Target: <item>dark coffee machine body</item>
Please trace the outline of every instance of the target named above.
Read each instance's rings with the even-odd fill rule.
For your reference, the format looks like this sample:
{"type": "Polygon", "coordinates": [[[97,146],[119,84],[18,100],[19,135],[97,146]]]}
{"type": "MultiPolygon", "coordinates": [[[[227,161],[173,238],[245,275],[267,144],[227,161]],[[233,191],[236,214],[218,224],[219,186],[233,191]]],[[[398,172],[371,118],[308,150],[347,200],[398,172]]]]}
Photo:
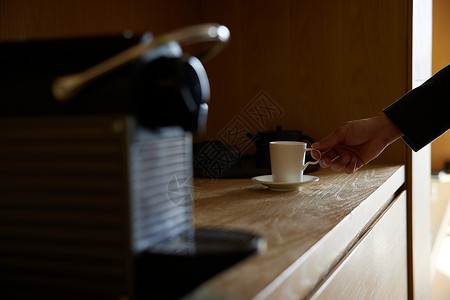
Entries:
{"type": "MultiPolygon", "coordinates": [[[[176,39],[149,48],[120,66],[114,66],[98,76],[90,77],[88,70],[136,46],[146,45],[153,37],[146,35],[139,38],[110,37],[44,41],[26,41],[0,44],[0,95],[3,107],[0,113],[0,255],[0,297],[7,299],[142,299],[175,282],[150,282],[167,266],[154,262],[173,262],[175,256],[192,265],[201,231],[193,229],[192,176],[192,133],[205,129],[209,86],[203,65],[197,57],[185,55],[176,39]],[[70,92],[69,97],[58,99],[52,91],[58,78],[85,80],[70,92]]],[[[241,238],[245,255],[254,251],[255,236],[246,235],[241,238]]],[[[185,292],[213,273],[200,275],[180,292],[185,292]]],[[[167,291],[168,298],[181,296],[167,291]]],[[[182,280],[174,276],[176,282],[182,280]]]]}

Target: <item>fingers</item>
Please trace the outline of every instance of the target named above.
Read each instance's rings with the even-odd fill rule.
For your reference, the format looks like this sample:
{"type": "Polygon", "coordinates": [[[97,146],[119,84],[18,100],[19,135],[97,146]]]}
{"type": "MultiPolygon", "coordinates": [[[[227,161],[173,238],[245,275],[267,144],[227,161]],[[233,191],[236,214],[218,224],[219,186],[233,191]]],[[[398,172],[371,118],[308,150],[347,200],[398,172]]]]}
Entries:
{"type": "Polygon", "coordinates": [[[352,157],[350,162],[346,165],[345,170],[345,171],[347,174],[351,174],[355,172],[358,168],[357,165],[358,161],[357,157],[352,157]]]}
{"type": "MultiPolygon", "coordinates": [[[[311,147],[322,152],[322,157],[320,160],[320,166],[327,168],[331,163],[338,155],[336,151],[332,148],[341,143],[341,136],[343,136],[343,131],[342,127],[341,127],[331,134],[319,142],[313,143],[311,147]]],[[[319,154],[314,151],[311,151],[311,154],[314,159],[319,159],[319,154]]]]}
{"type": "Polygon", "coordinates": [[[324,168],[330,167],[334,171],[340,171],[344,170],[347,174],[351,174],[355,172],[364,165],[357,155],[351,152],[333,149],[323,154],[322,153],[322,157],[319,162],[320,166],[324,168]]]}
{"type": "MultiPolygon", "coordinates": [[[[313,159],[318,160],[319,160],[320,156],[318,152],[317,154],[317,151],[311,151],[311,155],[313,159]]],[[[313,147],[314,145],[313,143],[312,147],[313,149],[317,149],[313,147]]]]}
{"type": "Polygon", "coordinates": [[[342,137],[343,136],[345,135],[343,127],[342,127],[340,128],[339,128],[334,132],[320,141],[312,144],[311,147],[315,149],[319,150],[323,152],[328,150],[341,143],[342,137]]]}
{"type": "MultiPolygon", "coordinates": [[[[330,167],[334,171],[344,171],[349,174],[353,173],[364,165],[358,154],[358,148],[361,144],[360,138],[355,141],[354,136],[360,136],[354,133],[354,122],[348,122],[334,131],[334,132],[319,142],[311,144],[311,147],[322,152],[322,157],[319,162],[320,166],[324,168],[330,167]],[[349,140],[349,133],[352,133],[349,140]],[[352,135],[353,139],[351,139],[352,135]]],[[[319,155],[312,150],[311,154],[314,159],[319,159],[319,155]]]]}
{"type": "Polygon", "coordinates": [[[357,156],[352,156],[345,154],[341,156],[339,156],[332,161],[331,160],[330,166],[333,171],[340,171],[344,170],[346,174],[351,174],[357,171],[363,164],[364,163],[360,162],[357,156]]]}
{"type": "Polygon", "coordinates": [[[351,158],[349,155],[345,154],[346,155],[340,156],[331,162],[331,169],[334,171],[340,171],[344,169],[351,160],[351,158]]]}
{"type": "Polygon", "coordinates": [[[326,168],[330,166],[333,161],[334,160],[339,156],[337,152],[333,149],[329,151],[322,154],[322,158],[320,159],[319,163],[321,167],[326,168]]]}

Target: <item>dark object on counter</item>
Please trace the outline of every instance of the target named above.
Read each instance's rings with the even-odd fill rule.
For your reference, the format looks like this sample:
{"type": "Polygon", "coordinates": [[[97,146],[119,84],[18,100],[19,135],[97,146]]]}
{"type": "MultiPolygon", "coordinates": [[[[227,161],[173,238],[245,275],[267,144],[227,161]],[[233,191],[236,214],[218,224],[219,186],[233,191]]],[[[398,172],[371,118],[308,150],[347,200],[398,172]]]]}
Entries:
{"type": "MultiPolygon", "coordinates": [[[[218,140],[213,140],[195,143],[193,144],[194,170],[194,176],[202,178],[212,178],[216,179],[223,178],[251,178],[255,176],[266,175],[271,174],[270,161],[269,142],[273,140],[278,140],[277,136],[283,140],[302,141],[309,143],[315,142],[311,138],[302,134],[301,131],[283,131],[278,127],[280,131],[259,133],[263,138],[263,143],[258,139],[258,135],[254,136],[248,133],[248,137],[253,137],[257,147],[255,155],[243,155],[237,147],[233,145],[225,144],[218,140]],[[277,132],[282,132],[278,135],[277,132]]],[[[304,172],[306,174],[314,171],[318,169],[318,165],[309,165],[304,172]]],[[[313,161],[311,156],[308,152],[306,155],[306,161],[313,161]]]]}
{"type": "MultiPolygon", "coordinates": [[[[259,132],[255,135],[248,133],[248,137],[252,140],[256,147],[255,156],[255,164],[256,168],[270,168],[270,156],[269,143],[273,141],[297,141],[306,142],[309,146],[315,141],[310,137],[303,134],[302,131],[296,130],[282,130],[282,126],[277,126],[276,131],[267,131],[259,132]]],[[[311,165],[304,171],[307,173],[317,169],[319,165],[311,165]]],[[[307,152],[305,160],[309,161],[313,160],[310,154],[307,152]]]]}
{"type": "Polygon", "coordinates": [[[218,140],[213,140],[196,143],[193,144],[193,155],[194,159],[193,163],[194,167],[194,175],[195,177],[219,179],[232,178],[251,178],[255,176],[271,174],[270,168],[256,168],[254,164],[254,156],[242,155],[239,149],[235,145],[224,144],[218,140]]]}
{"type": "Polygon", "coordinates": [[[232,170],[241,169],[241,153],[237,147],[233,145],[224,144],[218,140],[213,140],[196,143],[193,144],[194,169],[194,175],[198,177],[223,178],[223,176],[232,170]]]}
{"type": "Polygon", "coordinates": [[[141,253],[136,259],[137,273],[141,278],[137,289],[137,299],[152,299],[157,295],[164,295],[164,299],[177,299],[192,290],[204,281],[248,256],[266,247],[264,241],[253,233],[212,228],[196,228],[194,232],[195,242],[191,244],[181,243],[184,247],[180,247],[180,241],[174,241],[174,245],[166,244],[163,249],[154,249],[141,253]],[[150,268],[155,272],[146,272],[150,268]]]}

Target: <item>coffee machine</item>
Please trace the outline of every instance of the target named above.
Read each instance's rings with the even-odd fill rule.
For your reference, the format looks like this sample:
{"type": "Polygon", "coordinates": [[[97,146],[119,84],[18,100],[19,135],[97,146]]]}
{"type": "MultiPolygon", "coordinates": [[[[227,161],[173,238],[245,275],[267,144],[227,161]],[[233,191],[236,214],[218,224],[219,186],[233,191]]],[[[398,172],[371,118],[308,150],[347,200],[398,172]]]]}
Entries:
{"type": "Polygon", "coordinates": [[[6,299],[150,299],[155,297],[178,298],[211,276],[259,249],[262,239],[253,233],[193,227],[192,170],[192,133],[205,130],[209,96],[209,83],[202,61],[218,53],[228,40],[230,31],[220,24],[199,24],[155,37],[148,33],[138,37],[104,37],[12,42],[0,44],[0,98],[3,103],[0,118],[0,298],[6,299]],[[205,52],[192,56],[184,53],[183,46],[199,42],[212,44],[205,52]]]}

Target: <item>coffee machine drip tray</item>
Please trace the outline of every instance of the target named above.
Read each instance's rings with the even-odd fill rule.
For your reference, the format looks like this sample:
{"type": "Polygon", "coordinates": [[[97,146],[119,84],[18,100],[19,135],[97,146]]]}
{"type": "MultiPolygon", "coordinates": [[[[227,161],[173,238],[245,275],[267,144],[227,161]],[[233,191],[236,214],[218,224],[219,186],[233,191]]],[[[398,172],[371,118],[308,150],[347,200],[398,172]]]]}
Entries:
{"type": "Polygon", "coordinates": [[[178,299],[205,281],[250,255],[265,250],[265,240],[252,233],[225,229],[211,228],[194,228],[192,232],[192,240],[176,240],[156,246],[140,254],[136,259],[136,270],[138,275],[137,290],[137,299],[149,299],[153,295],[164,295],[164,299],[178,299]]]}

